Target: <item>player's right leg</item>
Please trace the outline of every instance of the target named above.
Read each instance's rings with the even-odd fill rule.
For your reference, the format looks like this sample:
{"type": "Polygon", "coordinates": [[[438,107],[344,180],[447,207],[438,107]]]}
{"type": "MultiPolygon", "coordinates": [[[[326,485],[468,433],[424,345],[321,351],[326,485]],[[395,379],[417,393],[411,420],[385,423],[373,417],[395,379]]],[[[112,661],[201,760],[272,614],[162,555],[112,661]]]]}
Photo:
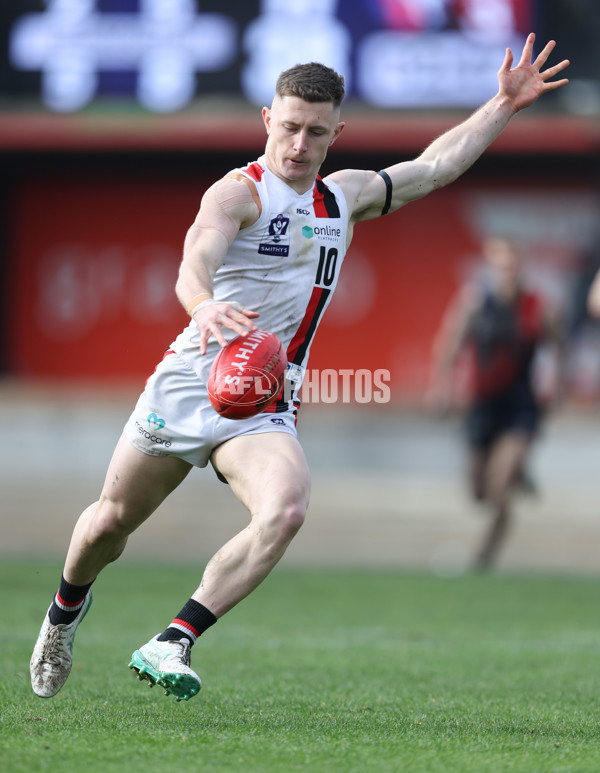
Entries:
{"type": "Polygon", "coordinates": [[[477,569],[484,570],[492,565],[509,528],[511,517],[510,497],[515,479],[525,462],[531,443],[531,437],[526,431],[512,430],[502,434],[496,441],[491,450],[487,468],[486,485],[486,498],[492,512],[492,521],[488,530],[484,537],[477,559],[477,569]]]}
{"type": "Polygon", "coordinates": [[[91,592],[89,586],[105,566],[119,557],[124,549],[129,535],[149,517],[171,491],[179,485],[191,469],[191,465],[176,457],[150,456],[134,448],[125,438],[121,437],[111,460],[100,499],[85,510],[80,517],[73,532],[65,564],[61,586],[66,582],[69,587],[87,589],[75,616],[69,623],[57,622],[57,601],[56,597],[48,610],[31,658],[30,669],[33,691],[41,697],[52,697],[61,689],[69,675],[71,667],[73,642],[76,630],[91,605],[91,592]]]}
{"type": "Polygon", "coordinates": [[[486,449],[481,447],[473,446],[469,449],[468,458],[468,482],[470,491],[474,501],[481,502],[485,500],[486,492],[485,482],[487,461],[488,454],[486,449]]]}

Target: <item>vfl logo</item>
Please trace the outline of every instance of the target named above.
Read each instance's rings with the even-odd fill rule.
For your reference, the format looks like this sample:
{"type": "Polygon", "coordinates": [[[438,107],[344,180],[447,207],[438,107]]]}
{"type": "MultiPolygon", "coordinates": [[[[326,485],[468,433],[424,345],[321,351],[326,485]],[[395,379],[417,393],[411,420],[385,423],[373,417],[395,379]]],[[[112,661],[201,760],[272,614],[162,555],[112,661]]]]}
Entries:
{"type": "Polygon", "coordinates": [[[264,241],[259,244],[258,250],[259,254],[272,255],[283,257],[289,256],[289,239],[288,230],[290,219],[281,212],[271,218],[267,231],[263,236],[264,241]]]}
{"type": "Polygon", "coordinates": [[[156,413],[150,413],[147,418],[148,424],[151,430],[156,431],[162,430],[165,426],[165,421],[163,418],[159,418],[156,413]]]}
{"type": "Polygon", "coordinates": [[[290,223],[289,217],[284,217],[281,213],[273,218],[269,224],[269,235],[273,237],[273,242],[281,242],[281,237],[286,235],[288,226],[290,223]]]}
{"type": "Polygon", "coordinates": [[[284,217],[281,213],[271,220],[269,227],[269,235],[273,236],[273,241],[277,242],[281,241],[282,236],[286,235],[289,224],[289,218],[284,217]]]}

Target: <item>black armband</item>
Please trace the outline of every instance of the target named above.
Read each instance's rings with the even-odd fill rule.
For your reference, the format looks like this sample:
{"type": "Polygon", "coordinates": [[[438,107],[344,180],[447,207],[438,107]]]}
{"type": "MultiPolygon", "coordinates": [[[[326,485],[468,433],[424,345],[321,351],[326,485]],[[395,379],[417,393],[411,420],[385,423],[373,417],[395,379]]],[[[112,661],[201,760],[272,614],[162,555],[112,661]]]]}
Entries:
{"type": "Polygon", "coordinates": [[[386,196],[384,205],[382,209],[381,215],[386,215],[389,211],[391,203],[393,185],[390,177],[385,170],[381,170],[376,173],[381,176],[385,183],[386,187],[386,196]]]}

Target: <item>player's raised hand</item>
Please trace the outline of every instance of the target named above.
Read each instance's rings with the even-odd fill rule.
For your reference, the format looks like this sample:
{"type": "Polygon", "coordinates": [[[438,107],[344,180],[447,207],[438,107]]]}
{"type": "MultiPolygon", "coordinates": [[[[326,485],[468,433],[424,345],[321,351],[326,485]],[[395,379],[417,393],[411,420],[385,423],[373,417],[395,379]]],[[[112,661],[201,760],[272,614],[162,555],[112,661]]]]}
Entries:
{"type": "Polygon", "coordinates": [[[554,40],[550,40],[532,63],[532,59],[535,36],[532,32],[527,37],[520,60],[516,67],[512,68],[513,60],[512,50],[507,49],[505,58],[498,72],[499,92],[509,100],[516,112],[532,104],[544,93],[558,88],[568,83],[568,79],[564,78],[553,81],[549,80],[562,71],[570,64],[569,60],[564,60],[557,64],[544,70],[542,69],[556,44],[554,40]]]}

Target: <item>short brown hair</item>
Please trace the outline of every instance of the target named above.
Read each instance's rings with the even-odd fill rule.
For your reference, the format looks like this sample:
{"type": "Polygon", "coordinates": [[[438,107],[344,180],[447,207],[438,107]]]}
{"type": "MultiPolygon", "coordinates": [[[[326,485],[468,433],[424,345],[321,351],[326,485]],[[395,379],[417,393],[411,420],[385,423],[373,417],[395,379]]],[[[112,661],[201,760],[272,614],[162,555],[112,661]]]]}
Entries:
{"type": "Polygon", "coordinates": [[[306,64],[298,64],[281,73],[276,84],[276,94],[281,97],[288,96],[295,96],[312,103],[321,102],[333,102],[335,107],[340,107],[345,95],[344,78],[332,69],[320,63],[313,62],[306,64]]]}

